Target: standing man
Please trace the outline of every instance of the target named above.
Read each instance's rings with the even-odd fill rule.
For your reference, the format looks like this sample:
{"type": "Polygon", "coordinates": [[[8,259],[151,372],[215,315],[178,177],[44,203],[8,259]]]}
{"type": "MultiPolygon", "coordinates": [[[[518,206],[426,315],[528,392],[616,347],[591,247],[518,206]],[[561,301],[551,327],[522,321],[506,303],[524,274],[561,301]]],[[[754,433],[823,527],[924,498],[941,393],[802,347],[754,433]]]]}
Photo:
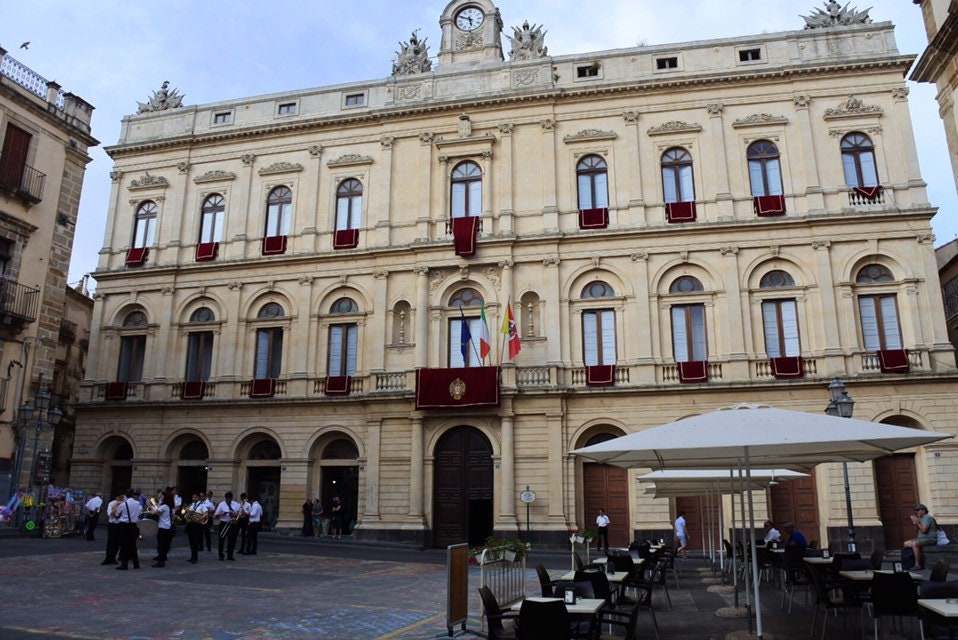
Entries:
{"type": "Polygon", "coordinates": [[[91,491],[92,497],[86,502],[85,507],[87,518],[86,541],[95,541],[94,533],[97,526],[103,501],[99,496],[97,491],[91,491]]]}
{"type": "Polygon", "coordinates": [[[610,523],[610,519],[605,513],[604,509],[600,508],[596,519],[597,533],[597,550],[602,550],[604,541],[604,547],[606,552],[608,552],[608,527],[610,523]]]}
{"type": "Polygon", "coordinates": [[[194,493],[192,497],[192,502],[188,508],[185,527],[190,549],[191,556],[188,562],[195,564],[198,562],[198,553],[203,544],[203,535],[209,521],[209,512],[206,505],[205,497],[198,493],[194,493]]]}
{"type": "Polygon", "coordinates": [[[208,515],[203,531],[203,533],[205,540],[206,551],[211,553],[212,549],[211,541],[212,537],[213,519],[212,515],[215,510],[216,505],[213,500],[214,496],[212,491],[207,491],[205,498],[201,492],[199,495],[200,499],[202,500],[208,515]]]}
{"type": "Polygon", "coordinates": [[[240,508],[237,517],[237,525],[239,529],[239,545],[240,553],[245,555],[245,551],[247,544],[247,537],[249,521],[249,516],[250,504],[247,498],[247,494],[244,492],[240,494],[240,508]]]}
{"type": "Polygon", "coordinates": [[[137,548],[137,540],[139,535],[138,526],[142,509],[135,490],[131,490],[126,492],[126,497],[120,505],[118,510],[119,518],[119,533],[120,543],[119,560],[120,564],[115,569],[120,570],[128,570],[128,564],[132,561],[133,569],[140,569],[137,548]]]}
{"type": "Polygon", "coordinates": [[[218,555],[220,561],[227,559],[231,561],[235,560],[234,553],[237,539],[238,531],[237,523],[235,521],[239,514],[240,506],[233,498],[232,492],[226,492],[224,499],[217,507],[213,517],[219,517],[219,528],[218,555]],[[226,544],[226,556],[224,556],[224,541],[226,544]]]}
{"type": "Polygon", "coordinates": [[[249,555],[256,555],[258,544],[258,534],[260,530],[263,510],[254,493],[251,497],[249,513],[249,528],[246,548],[245,553],[249,555]]]}
{"type": "Polygon", "coordinates": [[[113,565],[117,564],[117,556],[120,546],[119,515],[118,510],[122,504],[123,498],[123,494],[117,494],[108,505],[107,509],[108,523],[106,553],[105,559],[101,563],[101,565],[113,565]]]}
{"type": "Polygon", "coordinates": [[[683,558],[687,558],[687,554],[686,550],[688,543],[687,529],[685,517],[685,511],[681,511],[675,521],[674,525],[675,533],[675,537],[678,541],[679,545],[676,550],[676,554],[681,554],[683,558]]]}

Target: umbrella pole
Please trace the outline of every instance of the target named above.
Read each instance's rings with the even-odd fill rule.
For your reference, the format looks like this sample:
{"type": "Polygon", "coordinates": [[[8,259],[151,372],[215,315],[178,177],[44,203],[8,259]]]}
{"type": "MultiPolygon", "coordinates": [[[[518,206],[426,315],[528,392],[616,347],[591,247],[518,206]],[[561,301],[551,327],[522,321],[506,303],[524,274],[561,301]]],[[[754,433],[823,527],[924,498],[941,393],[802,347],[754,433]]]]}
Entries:
{"type": "MultiPolygon", "coordinates": [[[[748,538],[746,534],[746,521],[744,499],[745,501],[746,486],[745,479],[742,473],[741,460],[739,463],[740,506],[741,520],[742,526],[741,539],[743,547],[743,561],[747,548],[748,538]]],[[[751,619],[750,574],[748,570],[748,563],[746,559],[744,570],[745,582],[744,586],[745,600],[745,605],[748,616],[748,623],[749,633],[751,633],[752,626],[751,619]]]]}
{"type": "MultiPolygon", "coordinates": [[[[737,562],[737,556],[734,551],[738,536],[736,515],[735,506],[735,493],[733,492],[731,498],[732,513],[731,534],[731,571],[733,578],[732,583],[734,587],[734,605],[737,609],[739,605],[738,579],[737,562]]],[[[734,488],[734,470],[730,468],[730,477],[732,480],[732,485],[734,488]]]]}
{"type": "MultiPolygon", "coordinates": [[[[748,500],[750,531],[752,574],[755,602],[757,640],[761,640],[763,635],[758,576],[757,555],[757,551],[754,538],[754,508],[752,492],[750,489],[748,495],[748,500]]],[[[745,465],[748,484],[751,488],[751,474],[748,447],[745,447],[745,465]]]]}
{"type": "Polygon", "coordinates": [[[708,560],[711,565],[714,566],[714,533],[712,503],[712,494],[711,490],[707,490],[706,495],[706,500],[708,531],[708,537],[709,551],[708,560]]]}
{"type": "Polygon", "coordinates": [[[721,495],[720,493],[717,498],[718,506],[718,520],[719,522],[718,527],[719,539],[718,543],[719,553],[719,566],[721,571],[724,572],[725,567],[724,546],[723,542],[724,522],[724,506],[721,495]]]}

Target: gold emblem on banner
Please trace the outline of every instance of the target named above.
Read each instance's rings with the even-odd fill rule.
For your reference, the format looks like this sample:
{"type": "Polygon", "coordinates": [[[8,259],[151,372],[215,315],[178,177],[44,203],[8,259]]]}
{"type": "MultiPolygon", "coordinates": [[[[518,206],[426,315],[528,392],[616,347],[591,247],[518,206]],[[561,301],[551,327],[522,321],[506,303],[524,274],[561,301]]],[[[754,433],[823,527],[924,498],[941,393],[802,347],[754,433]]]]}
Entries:
{"type": "Polygon", "coordinates": [[[457,401],[462,399],[466,392],[466,384],[461,378],[457,378],[449,385],[449,392],[451,397],[457,401]]]}

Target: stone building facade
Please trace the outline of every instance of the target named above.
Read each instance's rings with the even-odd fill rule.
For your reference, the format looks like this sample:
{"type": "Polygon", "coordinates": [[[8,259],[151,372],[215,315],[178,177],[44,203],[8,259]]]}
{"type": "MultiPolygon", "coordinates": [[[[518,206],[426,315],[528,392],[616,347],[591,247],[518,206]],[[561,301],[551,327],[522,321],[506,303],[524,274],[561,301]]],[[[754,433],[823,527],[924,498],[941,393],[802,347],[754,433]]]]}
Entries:
{"type": "MultiPolygon", "coordinates": [[[[262,495],[273,525],[296,528],[306,496],[344,500],[357,536],[441,545],[526,530],[522,490],[534,491],[529,527],[535,543],[562,543],[570,527],[592,524],[600,506],[612,517],[612,543],[667,532],[676,510],[686,509],[694,540],[701,541],[706,505],[699,499],[652,500],[635,480],[641,473],[585,464],[567,453],[580,446],[745,400],[810,412],[824,411],[830,379],[844,378],[860,418],[953,433],[958,376],[944,321],[930,222],[933,213],[918,166],[904,77],[914,58],[897,51],[892,25],[859,16],[797,31],[550,57],[540,26],[507,26],[491,0],[453,0],[442,13],[438,63],[433,69],[426,39],[413,34],[386,79],[189,106],[166,85],[123,122],[121,139],[108,149],[115,162],[108,224],[99,264],[88,376],[82,387],[71,481],[101,487],[180,485],[181,491],[243,489],[262,495]],[[492,351],[483,359],[484,315],[492,351]],[[510,60],[503,54],[503,30],[512,43],[510,60]],[[522,349],[510,359],[507,338],[522,349]]],[[[858,537],[879,546],[901,544],[900,516],[921,497],[944,523],[958,520],[953,475],[958,456],[949,442],[850,467],[858,537]]],[[[798,522],[810,539],[841,540],[846,519],[840,466],[822,465],[810,480],[780,485],[759,499],[760,513],[798,522]]]]}
{"type": "Polygon", "coordinates": [[[37,453],[50,452],[54,430],[42,429],[38,435],[33,419],[18,432],[18,409],[26,403],[37,408],[37,398],[51,393],[49,406],[65,411],[72,398],[58,394],[66,383],[58,377],[56,366],[62,319],[68,303],[67,278],[86,163],[91,162],[87,150],[98,143],[91,135],[90,125],[93,107],[72,93],[64,93],[56,82],[49,82],[0,49],[0,136],[4,137],[0,159],[0,495],[8,495],[8,488],[33,488],[37,479],[32,466],[37,453]]]}

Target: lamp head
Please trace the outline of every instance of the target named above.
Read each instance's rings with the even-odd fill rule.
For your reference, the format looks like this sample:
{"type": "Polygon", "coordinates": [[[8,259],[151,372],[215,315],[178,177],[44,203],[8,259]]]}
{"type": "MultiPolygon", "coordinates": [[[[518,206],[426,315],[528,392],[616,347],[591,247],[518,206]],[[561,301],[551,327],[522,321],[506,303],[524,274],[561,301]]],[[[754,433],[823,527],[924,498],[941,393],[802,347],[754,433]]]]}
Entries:
{"type": "Polygon", "coordinates": [[[834,403],[837,405],[838,413],[842,418],[851,418],[853,414],[855,402],[848,394],[847,392],[843,390],[840,398],[834,403]]]}
{"type": "Polygon", "coordinates": [[[841,399],[842,395],[847,390],[844,384],[839,378],[834,378],[828,387],[829,396],[831,401],[837,403],[841,399]]]}

